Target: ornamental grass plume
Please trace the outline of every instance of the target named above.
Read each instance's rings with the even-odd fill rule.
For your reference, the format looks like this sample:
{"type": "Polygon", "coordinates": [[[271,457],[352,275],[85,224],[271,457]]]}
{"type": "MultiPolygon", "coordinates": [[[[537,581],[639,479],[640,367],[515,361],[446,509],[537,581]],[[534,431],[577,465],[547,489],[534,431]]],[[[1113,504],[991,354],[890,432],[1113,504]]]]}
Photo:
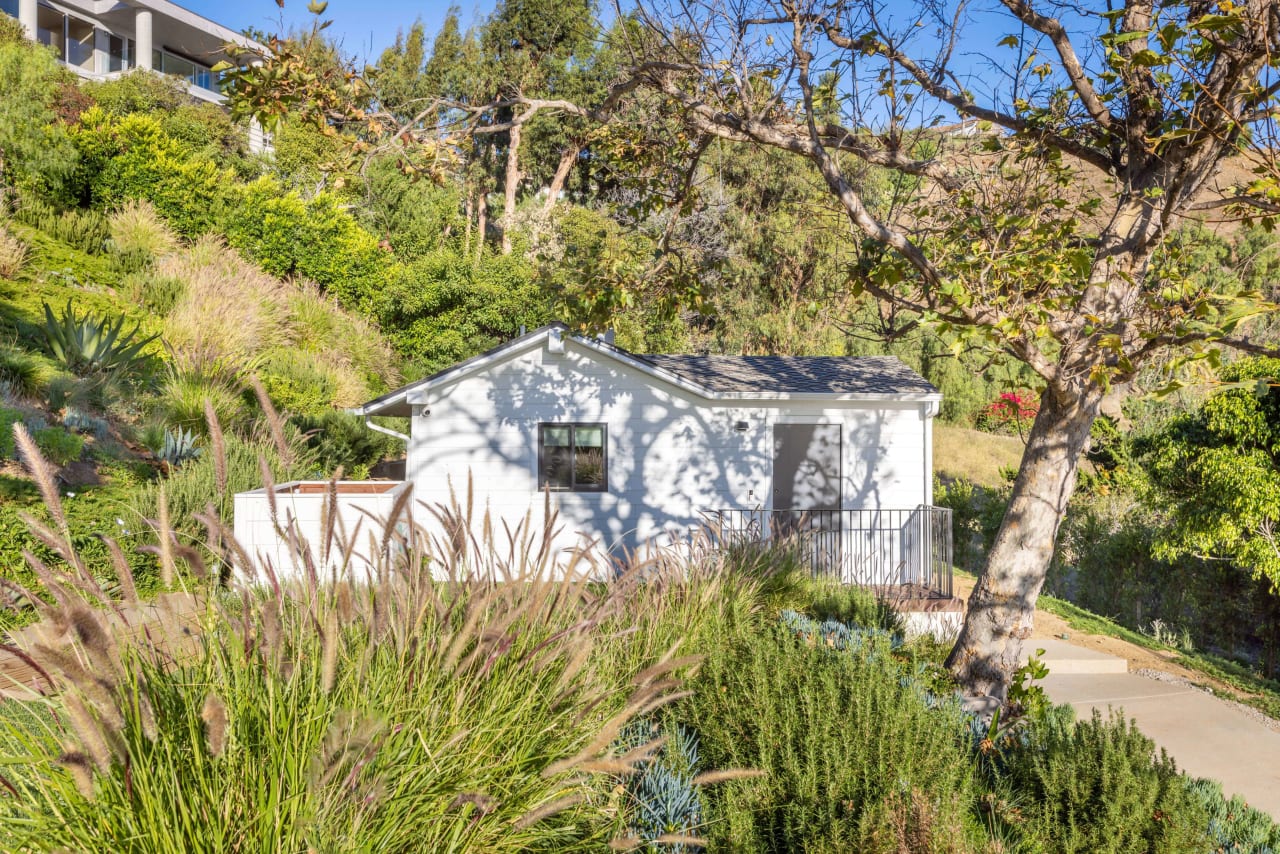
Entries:
{"type": "Polygon", "coordinates": [[[42,567],[42,591],[25,591],[47,615],[36,642],[23,651],[49,675],[20,706],[33,714],[0,715],[0,752],[30,761],[5,766],[5,780],[17,795],[0,797],[0,850],[286,850],[483,851],[603,847],[629,833],[615,782],[652,758],[661,741],[622,750],[616,736],[634,718],[659,712],[687,694],[682,680],[699,665],[682,638],[700,618],[752,606],[710,569],[694,569],[671,553],[607,568],[585,552],[563,553],[552,546],[559,529],[554,512],[539,526],[531,516],[502,531],[477,509],[469,490],[464,500],[426,509],[427,525],[414,521],[421,508],[403,497],[390,517],[345,530],[336,513],[324,544],[307,543],[283,504],[274,509],[291,568],[249,554],[210,505],[197,519],[208,533],[198,550],[175,538],[165,511],[155,525],[153,546],[180,593],[163,594],[155,604],[138,603],[133,579],[120,585],[124,601],[107,600],[93,577],[127,565],[117,544],[105,566],[86,567],[71,538],[49,530],[61,563],[42,567]],[[336,578],[357,537],[377,547],[369,572],[336,578]],[[617,576],[606,584],[590,581],[608,571],[617,576]]]}

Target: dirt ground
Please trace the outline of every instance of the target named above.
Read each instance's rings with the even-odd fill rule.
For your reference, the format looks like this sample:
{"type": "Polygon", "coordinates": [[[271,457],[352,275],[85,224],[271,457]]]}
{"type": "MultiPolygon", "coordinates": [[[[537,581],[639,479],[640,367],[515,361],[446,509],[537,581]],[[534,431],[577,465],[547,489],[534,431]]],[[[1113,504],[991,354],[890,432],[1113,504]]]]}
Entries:
{"type": "MultiPolygon", "coordinates": [[[[1197,685],[1207,686],[1230,695],[1241,692],[1201,672],[1192,670],[1174,662],[1175,652],[1154,651],[1111,636],[1082,633],[1070,627],[1064,619],[1037,608],[1034,620],[1032,640],[1036,638],[1055,638],[1080,646],[1125,659],[1130,672],[1149,670],[1167,673],[1197,685]]],[[[953,583],[955,596],[967,600],[976,581],[974,577],[956,573],[953,583]]]]}

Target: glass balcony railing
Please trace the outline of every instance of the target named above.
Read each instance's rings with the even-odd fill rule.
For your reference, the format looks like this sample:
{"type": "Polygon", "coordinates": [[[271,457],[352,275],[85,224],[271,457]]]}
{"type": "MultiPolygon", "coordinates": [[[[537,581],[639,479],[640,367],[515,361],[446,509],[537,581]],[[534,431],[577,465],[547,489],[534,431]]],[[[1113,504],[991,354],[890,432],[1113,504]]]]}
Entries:
{"type": "Polygon", "coordinates": [[[196,87],[215,93],[221,93],[221,82],[220,75],[203,66],[160,49],[154,49],[153,54],[153,69],[164,74],[180,77],[196,87]]]}

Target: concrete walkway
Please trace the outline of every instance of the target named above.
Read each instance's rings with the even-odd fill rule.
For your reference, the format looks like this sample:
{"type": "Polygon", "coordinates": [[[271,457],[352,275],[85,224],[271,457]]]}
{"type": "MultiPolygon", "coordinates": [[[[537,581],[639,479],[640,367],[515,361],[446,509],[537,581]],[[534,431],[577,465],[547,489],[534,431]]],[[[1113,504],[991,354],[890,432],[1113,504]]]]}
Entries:
{"type": "Polygon", "coordinates": [[[1053,702],[1072,704],[1079,718],[1088,718],[1095,707],[1106,717],[1109,708],[1122,709],[1125,717],[1136,721],[1138,728],[1172,756],[1180,769],[1194,776],[1221,780],[1227,795],[1239,794],[1251,805],[1280,819],[1280,732],[1250,714],[1204,690],[1184,684],[1160,681],[1128,672],[1125,660],[1058,640],[1034,638],[1025,643],[1027,655],[1044,648],[1049,674],[1041,683],[1053,702]]]}

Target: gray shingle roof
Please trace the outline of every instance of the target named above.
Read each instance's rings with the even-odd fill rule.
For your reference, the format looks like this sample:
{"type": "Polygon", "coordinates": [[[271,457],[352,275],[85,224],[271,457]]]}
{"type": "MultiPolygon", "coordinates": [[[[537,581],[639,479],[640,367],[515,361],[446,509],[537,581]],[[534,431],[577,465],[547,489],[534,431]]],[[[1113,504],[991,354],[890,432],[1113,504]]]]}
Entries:
{"type": "Polygon", "coordinates": [[[936,394],[938,389],[895,357],[884,356],[862,357],[826,357],[695,355],[645,355],[640,357],[656,367],[695,383],[713,392],[728,393],[762,393],[899,394],[936,394]]]}

